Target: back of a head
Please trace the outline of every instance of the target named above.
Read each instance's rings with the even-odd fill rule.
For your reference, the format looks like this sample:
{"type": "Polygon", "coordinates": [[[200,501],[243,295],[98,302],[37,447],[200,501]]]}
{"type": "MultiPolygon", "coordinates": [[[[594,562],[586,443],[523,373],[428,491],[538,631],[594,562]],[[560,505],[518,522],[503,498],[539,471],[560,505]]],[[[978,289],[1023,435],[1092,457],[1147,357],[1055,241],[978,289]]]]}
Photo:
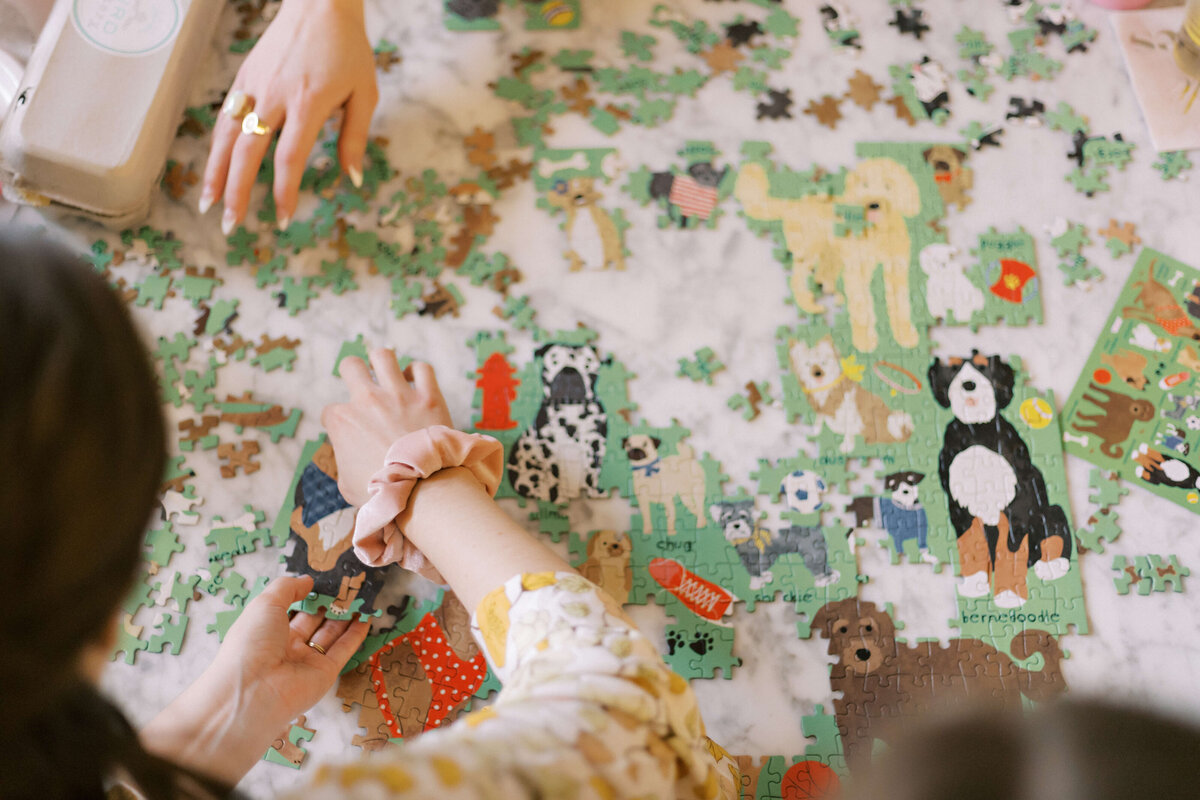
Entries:
{"type": "Polygon", "coordinates": [[[10,600],[0,622],[0,706],[5,714],[0,730],[0,797],[93,797],[94,774],[111,755],[105,746],[130,734],[124,720],[79,678],[80,651],[102,638],[131,583],[141,556],[142,540],[164,472],[165,431],[153,369],[125,308],[99,277],[80,260],[40,238],[0,235],[0,314],[5,330],[0,346],[0,582],[10,600]]]}
{"type": "Polygon", "coordinates": [[[896,738],[852,795],[859,800],[1122,800],[1135,797],[1171,800],[1200,797],[1196,784],[1196,762],[1200,754],[1200,729],[1150,713],[1088,701],[1062,701],[1027,712],[973,711],[929,718],[904,727],[904,737],[896,738]]]}

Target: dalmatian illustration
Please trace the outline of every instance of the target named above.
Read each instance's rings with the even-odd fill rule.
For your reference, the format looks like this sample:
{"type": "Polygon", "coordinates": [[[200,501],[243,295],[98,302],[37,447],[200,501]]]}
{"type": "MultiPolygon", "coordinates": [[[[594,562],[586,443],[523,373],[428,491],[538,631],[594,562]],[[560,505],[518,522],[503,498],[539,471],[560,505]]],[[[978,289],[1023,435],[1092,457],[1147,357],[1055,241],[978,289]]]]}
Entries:
{"type": "Polygon", "coordinates": [[[546,502],[557,502],[582,496],[593,497],[603,496],[599,483],[599,475],[606,450],[607,416],[594,390],[602,361],[594,347],[587,345],[576,346],[552,343],[544,346],[534,354],[541,359],[543,399],[533,424],[519,436],[508,458],[508,477],[513,488],[520,496],[546,502]]]}

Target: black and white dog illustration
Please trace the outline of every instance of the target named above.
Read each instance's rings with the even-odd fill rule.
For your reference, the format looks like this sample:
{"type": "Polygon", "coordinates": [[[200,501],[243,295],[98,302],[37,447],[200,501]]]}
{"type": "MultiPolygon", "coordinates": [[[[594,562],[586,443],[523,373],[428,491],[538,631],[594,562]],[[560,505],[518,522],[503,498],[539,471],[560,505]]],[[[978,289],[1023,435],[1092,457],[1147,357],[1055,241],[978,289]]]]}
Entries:
{"type": "Polygon", "coordinates": [[[799,553],[805,565],[813,575],[816,586],[825,586],[836,582],[840,577],[838,571],[829,568],[827,546],[821,527],[792,525],[775,534],[757,524],[754,511],[754,500],[744,500],[719,502],[710,506],[710,514],[721,527],[727,540],[735,549],[751,577],[750,588],[756,590],[772,581],[771,568],[780,556],[790,553],[799,553]]]}
{"type": "Polygon", "coordinates": [[[1200,489],[1200,471],[1191,465],[1177,458],[1165,455],[1143,443],[1131,455],[1131,459],[1136,462],[1135,473],[1137,477],[1151,484],[1158,484],[1193,490],[1200,489]]]}
{"type": "Polygon", "coordinates": [[[607,415],[594,392],[601,360],[594,347],[587,345],[548,344],[535,352],[542,362],[543,401],[532,425],[520,435],[513,447],[508,460],[508,476],[513,489],[523,497],[553,503],[581,496],[602,497],[599,476],[606,449],[607,415]]]}
{"type": "Polygon", "coordinates": [[[961,574],[959,593],[969,597],[985,596],[992,589],[997,607],[1016,608],[1028,600],[1027,571],[1031,565],[1041,580],[1054,580],[1068,573],[1072,534],[1062,507],[1049,504],[1045,480],[1033,462],[1028,448],[1014,427],[1000,413],[1013,399],[1014,371],[997,356],[984,356],[973,350],[971,358],[935,359],[927,372],[935,400],[956,417],[947,426],[939,459],[939,477],[948,497],[950,518],[957,535],[961,574]]]}

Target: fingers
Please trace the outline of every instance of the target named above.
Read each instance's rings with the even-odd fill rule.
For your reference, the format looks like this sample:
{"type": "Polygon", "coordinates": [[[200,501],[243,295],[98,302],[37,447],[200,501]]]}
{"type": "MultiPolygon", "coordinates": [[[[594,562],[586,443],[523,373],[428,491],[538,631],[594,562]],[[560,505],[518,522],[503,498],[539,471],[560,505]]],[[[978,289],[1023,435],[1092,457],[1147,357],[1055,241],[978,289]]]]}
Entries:
{"type": "Polygon", "coordinates": [[[271,581],[258,596],[252,602],[280,608],[286,610],[293,604],[303,599],[311,592],[314,582],[312,576],[284,576],[271,581]]]}
{"type": "Polygon", "coordinates": [[[366,638],[370,625],[364,621],[349,622],[339,636],[331,645],[326,647],[326,654],[333,662],[340,670],[362,645],[366,638]]]}
{"type": "Polygon", "coordinates": [[[367,365],[359,357],[347,357],[339,364],[339,370],[352,398],[369,392],[374,383],[367,365]]]}
{"type": "Polygon", "coordinates": [[[306,641],[312,642],[325,650],[327,655],[329,650],[351,624],[349,619],[341,620],[323,619],[318,628],[307,637],[306,641]]]}
{"type": "Polygon", "coordinates": [[[308,157],[315,145],[325,119],[332,109],[327,109],[324,114],[314,113],[313,109],[300,108],[289,113],[290,123],[281,130],[274,157],[275,171],[273,188],[277,214],[277,227],[283,231],[287,228],[296,209],[300,184],[306,167],[308,157]]]}
{"type": "Polygon", "coordinates": [[[413,383],[418,393],[427,397],[440,397],[441,395],[434,368],[426,362],[413,362],[406,371],[413,383]]]}
{"type": "Polygon", "coordinates": [[[368,139],[370,122],[378,100],[378,91],[373,79],[373,72],[370,86],[358,88],[345,103],[345,112],[338,145],[340,163],[356,188],[361,188],[363,178],[362,171],[368,139]]]}
{"type": "Polygon", "coordinates": [[[262,135],[239,133],[233,146],[229,162],[229,169],[224,189],[224,200],[225,208],[222,218],[222,231],[228,236],[243,219],[248,205],[250,193],[263,159],[269,148],[274,132],[279,130],[286,120],[283,106],[257,109],[260,123],[269,127],[270,131],[262,135]]]}
{"type": "Polygon", "coordinates": [[[389,348],[373,348],[369,354],[371,366],[380,385],[388,391],[399,397],[405,397],[411,390],[408,380],[400,369],[394,351],[389,348]]]}
{"type": "Polygon", "coordinates": [[[229,160],[238,137],[241,133],[240,122],[222,112],[218,114],[213,133],[213,137],[202,183],[199,213],[206,213],[216,199],[223,195],[229,168],[229,160]]]}
{"type": "Polygon", "coordinates": [[[321,625],[324,620],[323,615],[304,612],[297,612],[289,622],[289,626],[292,632],[301,640],[306,642],[310,640],[313,635],[321,625]]]}

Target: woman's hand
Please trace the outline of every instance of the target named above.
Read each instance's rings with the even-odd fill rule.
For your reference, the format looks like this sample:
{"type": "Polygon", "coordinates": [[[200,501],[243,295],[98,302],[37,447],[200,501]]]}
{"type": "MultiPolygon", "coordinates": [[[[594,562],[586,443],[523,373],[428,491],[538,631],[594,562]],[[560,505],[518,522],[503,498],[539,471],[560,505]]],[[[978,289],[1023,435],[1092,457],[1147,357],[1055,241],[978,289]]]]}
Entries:
{"type": "Polygon", "coordinates": [[[288,608],[312,591],[312,578],[307,576],[276,578],[246,607],[225,638],[216,658],[204,673],[140,732],[144,747],[161,756],[235,785],[260,759],[286,725],[317,702],[331,688],[342,668],[366,638],[368,623],[330,620],[299,612],[289,620],[288,608]],[[307,644],[311,641],[326,650],[324,654],[307,644]]]}
{"type": "Polygon", "coordinates": [[[382,467],[391,444],[405,434],[434,425],[452,426],[450,415],[437,383],[435,372],[428,363],[415,362],[402,372],[391,349],[380,348],[369,352],[370,362],[375,374],[374,380],[361,358],[347,358],[341,362],[339,369],[350,394],[350,402],[330,405],[323,410],[321,419],[333,446],[338,467],[338,487],[346,500],[357,507],[368,500],[367,485],[372,475],[382,467]]]}
{"type": "Polygon", "coordinates": [[[369,625],[364,622],[329,620],[322,616],[299,612],[289,619],[288,609],[294,603],[304,599],[313,588],[313,579],[308,576],[275,578],[258,596],[248,603],[226,636],[210,670],[256,693],[259,702],[273,705],[275,714],[284,719],[284,724],[313,706],[335,682],[342,668],[364,641],[369,625]],[[324,649],[323,654],[308,642],[324,649]]]}
{"type": "Polygon", "coordinates": [[[324,122],[339,108],[345,108],[338,146],[339,161],[355,186],[360,186],[370,122],[378,97],[373,51],[366,35],[362,0],[286,0],[239,70],[231,88],[245,93],[254,103],[253,111],[272,131],[266,135],[242,134],[241,120],[219,113],[201,190],[200,209],[202,214],[222,195],[225,201],[222,229],[227,236],[246,214],[250,192],[274,132],[280,132],[275,154],[274,195],[279,228],[286,228],[296,207],[301,176],[324,122]]]}

